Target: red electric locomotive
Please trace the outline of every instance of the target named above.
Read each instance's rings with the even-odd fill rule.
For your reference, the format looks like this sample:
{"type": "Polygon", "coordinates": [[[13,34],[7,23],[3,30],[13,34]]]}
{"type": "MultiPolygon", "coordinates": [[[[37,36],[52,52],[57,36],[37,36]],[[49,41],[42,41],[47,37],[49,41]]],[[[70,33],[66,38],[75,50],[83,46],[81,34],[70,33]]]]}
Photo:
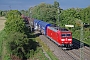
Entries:
{"type": "Polygon", "coordinates": [[[68,49],[68,47],[71,48],[72,46],[72,33],[68,30],[64,28],[54,27],[48,26],[46,31],[47,35],[47,37],[48,37],[53,41],[59,46],[67,47],[68,49]]]}

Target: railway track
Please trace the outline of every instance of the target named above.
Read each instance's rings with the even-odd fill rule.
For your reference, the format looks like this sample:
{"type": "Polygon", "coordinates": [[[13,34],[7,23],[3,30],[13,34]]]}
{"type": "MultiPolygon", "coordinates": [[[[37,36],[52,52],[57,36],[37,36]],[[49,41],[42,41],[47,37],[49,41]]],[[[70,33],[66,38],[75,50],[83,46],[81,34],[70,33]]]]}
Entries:
{"type": "Polygon", "coordinates": [[[73,58],[73,60],[79,60],[79,57],[74,53],[70,51],[65,51],[65,53],[68,53],[66,54],[73,58]]]}
{"type": "Polygon", "coordinates": [[[52,43],[54,42],[52,42],[45,37],[46,36],[41,35],[40,37],[42,41],[46,43],[47,45],[58,58],[60,60],[68,60],[66,59],[71,60],[73,60],[73,58],[68,56],[67,53],[66,53],[56,45],[54,44],[52,43]]]}
{"type": "MultiPolygon", "coordinates": [[[[62,50],[62,48],[57,46],[58,45],[54,44],[55,43],[49,40],[51,39],[49,39],[43,35],[41,35],[39,36],[42,41],[46,43],[44,44],[48,44],[47,45],[51,50],[57,57],[59,60],[80,60],[80,49],[82,49],[78,46],[81,46],[75,43],[73,44],[75,44],[73,49],[71,50],[62,50]]],[[[83,60],[90,60],[89,56],[90,58],[90,48],[86,47],[83,47],[83,60]]]]}
{"type": "Polygon", "coordinates": [[[84,46],[82,48],[80,48],[80,44],[79,44],[81,42],[77,43],[77,42],[74,42],[74,47],[77,47],[78,49],[75,49],[75,51],[72,52],[76,53],[79,58],[82,58],[83,60],[90,60],[89,56],[90,57],[90,47],[84,46]],[[78,47],[79,47],[79,48],[78,47]],[[82,51],[82,52],[81,51],[82,51]],[[81,53],[80,52],[81,52],[81,53]]]}
{"type": "Polygon", "coordinates": [[[79,56],[75,53],[73,51],[75,50],[64,50],[61,48],[58,49],[62,49],[62,52],[63,50],[65,54],[69,56],[68,58],[71,57],[72,59],[73,60],[79,60],[79,56]]]}
{"type": "Polygon", "coordinates": [[[76,58],[71,55],[66,51],[63,50],[51,41],[46,38],[45,36],[41,35],[40,36],[41,40],[47,44],[47,45],[57,57],[59,60],[78,60],[76,58]]]}

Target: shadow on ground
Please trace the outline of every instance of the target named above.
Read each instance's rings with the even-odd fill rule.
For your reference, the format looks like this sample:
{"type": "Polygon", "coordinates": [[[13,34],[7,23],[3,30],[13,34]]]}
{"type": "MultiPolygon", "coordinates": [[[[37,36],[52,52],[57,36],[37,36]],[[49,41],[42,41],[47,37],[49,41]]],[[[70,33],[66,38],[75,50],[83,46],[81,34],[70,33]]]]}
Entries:
{"type": "Polygon", "coordinates": [[[73,43],[72,41],[73,45],[73,49],[78,49],[84,46],[90,47],[88,44],[81,42],[80,41],[80,40],[73,38],[73,43]]]}

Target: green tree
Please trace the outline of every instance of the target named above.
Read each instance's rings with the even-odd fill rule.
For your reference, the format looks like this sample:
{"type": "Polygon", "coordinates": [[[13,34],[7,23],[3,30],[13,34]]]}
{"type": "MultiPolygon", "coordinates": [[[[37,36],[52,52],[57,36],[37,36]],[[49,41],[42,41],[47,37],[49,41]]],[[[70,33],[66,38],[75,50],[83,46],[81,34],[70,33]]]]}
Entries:
{"type": "Polygon", "coordinates": [[[7,15],[7,19],[5,25],[5,29],[6,33],[10,33],[11,31],[18,32],[23,32],[24,33],[26,26],[25,28],[25,23],[24,23],[22,18],[21,17],[21,13],[19,11],[15,10],[10,10],[12,11],[9,11],[7,15]]]}
{"type": "Polygon", "coordinates": [[[55,1],[54,2],[54,7],[57,8],[59,7],[59,2],[55,1]]]}
{"type": "Polygon", "coordinates": [[[57,17],[57,8],[53,7],[54,6],[49,4],[43,3],[40,4],[32,8],[32,17],[37,19],[45,21],[51,23],[55,23],[57,19],[56,15],[57,17]]]}
{"type": "Polygon", "coordinates": [[[80,14],[80,18],[83,22],[88,23],[90,22],[90,6],[88,7],[83,9],[79,14],[80,14]]]}
{"type": "Polygon", "coordinates": [[[34,54],[34,50],[35,51],[37,47],[37,42],[36,44],[33,40],[29,39],[30,35],[29,29],[26,27],[24,22],[22,18],[21,17],[21,13],[19,11],[15,10],[10,10],[12,11],[9,11],[7,15],[7,19],[5,25],[5,31],[7,34],[6,39],[5,39],[7,42],[7,47],[8,51],[12,54],[10,55],[16,55],[23,59],[24,58],[29,58],[30,57],[30,53],[32,53],[29,51],[33,50],[33,54],[34,54]]]}
{"type": "MultiPolygon", "coordinates": [[[[30,41],[28,40],[27,35],[24,34],[19,32],[10,32],[7,37],[7,38],[6,38],[8,42],[8,44],[7,45],[9,49],[9,51],[12,55],[16,55],[19,56],[21,58],[25,57],[25,55],[28,53],[26,51],[27,49],[25,49],[25,47],[23,46],[28,45],[28,41],[30,41]]],[[[29,48],[30,48],[30,45],[29,48]]],[[[29,51],[29,50],[28,51],[29,51]]]]}
{"type": "Polygon", "coordinates": [[[0,16],[2,16],[3,12],[4,11],[0,11],[0,16]]]}
{"type": "Polygon", "coordinates": [[[6,10],[2,11],[4,10],[0,10],[0,16],[6,16],[8,11],[6,10]]]}

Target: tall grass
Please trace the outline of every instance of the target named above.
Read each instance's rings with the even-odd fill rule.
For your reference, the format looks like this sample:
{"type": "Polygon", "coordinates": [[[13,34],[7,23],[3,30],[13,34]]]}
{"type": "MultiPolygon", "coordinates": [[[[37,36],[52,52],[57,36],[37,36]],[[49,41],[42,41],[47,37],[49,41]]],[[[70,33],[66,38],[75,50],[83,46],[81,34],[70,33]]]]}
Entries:
{"type": "Polygon", "coordinates": [[[50,49],[45,43],[41,41],[39,37],[36,38],[36,39],[40,44],[45,51],[51,59],[52,60],[58,60],[58,59],[53,53],[50,49]]]}
{"type": "Polygon", "coordinates": [[[5,31],[1,30],[3,31],[0,31],[0,57],[2,54],[3,45],[2,47],[3,43],[3,42],[5,35],[5,31]]]}
{"type": "Polygon", "coordinates": [[[5,42],[6,40],[5,41],[6,34],[4,30],[1,30],[0,33],[0,56],[2,60],[10,60],[10,56],[8,56],[6,44],[5,42]],[[4,44],[5,44],[5,45],[4,46],[4,44]],[[5,53],[4,54],[4,52],[5,52],[5,53]]]}

